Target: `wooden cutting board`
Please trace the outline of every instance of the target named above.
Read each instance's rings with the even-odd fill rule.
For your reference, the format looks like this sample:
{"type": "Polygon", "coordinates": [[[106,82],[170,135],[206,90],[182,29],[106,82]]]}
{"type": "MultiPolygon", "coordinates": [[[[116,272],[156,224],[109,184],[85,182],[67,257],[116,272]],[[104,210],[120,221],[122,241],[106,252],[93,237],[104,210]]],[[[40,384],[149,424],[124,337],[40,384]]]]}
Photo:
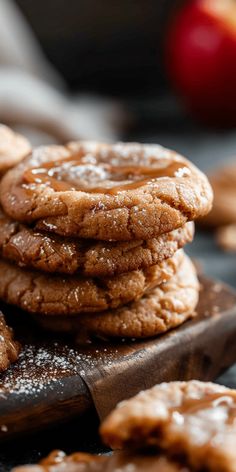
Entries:
{"type": "MultiPolygon", "coordinates": [[[[50,336],[35,326],[27,315],[16,311],[13,316],[9,313],[10,321],[15,327],[17,334],[24,346],[19,361],[0,377],[0,438],[3,439],[24,431],[30,431],[81,414],[95,407],[101,419],[115,406],[117,402],[157,383],[163,381],[190,379],[212,380],[228,367],[236,361],[236,292],[221,283],[202,278],[202,287],[197,318],[187,322],[179,328],[157,338],[138,342],[118,342],[111,344],[99,343],[82,347],[76,346],[70,338],[54,337],[50,336]]],[[[13,310],[3,306],[4,312],[13,310]]]]}

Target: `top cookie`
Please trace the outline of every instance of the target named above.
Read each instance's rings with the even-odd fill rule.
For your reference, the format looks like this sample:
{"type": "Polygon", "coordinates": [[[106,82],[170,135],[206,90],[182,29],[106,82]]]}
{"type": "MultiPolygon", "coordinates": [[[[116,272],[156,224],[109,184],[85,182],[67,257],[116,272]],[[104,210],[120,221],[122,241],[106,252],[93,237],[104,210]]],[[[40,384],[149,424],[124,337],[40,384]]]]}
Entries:
{"type": "Polygon", "coordinates": [[[26,155],[30,153],[31,149],[31,146],[27,139],[21,135],[16,133],[6,126],[4,125],[0,125],[0,177],[9,169],[20,162],[26,155]]]}
{"type": "Polygon", "coordinates": [[[207,179],[194,165],[180,155],[156,145],[126,144],[121,143],[112,145],[89,142],[71,143],[64,147],[60,146],[41,147],[33,151],[31,155],[4,177],[1,186],[1,201],[6,213],[15,219],[23,222],[34,223],[37,229],[45,229],[66,236],[107,240],[149,239],[179,227],[188,221],[208,213],[212,204],[212,191],[207,179]]]}
{"type": "Polygon", "coordinates": [[[196,470],[235,472],[236,468],[236,450],[235,446],[236,430],[236,391],[216,384],[195,381],[177,382],[164,383],[142,392],[129,400],[122,402],[107,418],[102,425],[101,430],[102,437],[105,442],[115,448],[131,446],[140,447],[149,446],[161,448],[171,455],[177,454],[186,458],[188,464],[196,470]]]}

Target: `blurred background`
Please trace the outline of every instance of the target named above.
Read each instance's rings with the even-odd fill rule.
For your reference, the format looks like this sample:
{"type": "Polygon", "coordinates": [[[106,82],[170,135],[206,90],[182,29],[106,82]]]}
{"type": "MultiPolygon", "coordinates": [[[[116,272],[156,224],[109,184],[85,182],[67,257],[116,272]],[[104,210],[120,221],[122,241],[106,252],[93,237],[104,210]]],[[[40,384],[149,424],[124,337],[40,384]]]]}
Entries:
{"type": "Polygon", "coordinates": [[[136,135],[140,138],[153,133],[176,131],[185,123],[188,128],[203,127],[218,129],[232,129],[236,124],[236,93],[235,89],[236,69],[236,11],[235,0],[133,0],[114,2],[103,0],[99,2],[92,0],[72,0],[68,3],[63,0],[51,0],[36,2],[29,0],[0,0],[1,9],[0,58],[0,92],[1,104],[0,117],[6,121],[19,122],[53,135],[54,140],[79,137],[135,139],[136,135]]]}
{"type": "MultiPolygon", "coordinates": [[[[0,120],[26,134],[34,145],[55,142],[62,143],[72,139],[120,140],[148,142],[157,142],[174,149],[187,156],[205,171],[211,173],[223,164],[234,161],[236,153],[236,0],[121,0],[117,1],[103,0],[99,2],[92,0],[51,0],[36,2],[29,0],[0,0],[0,120]]],[[[191,253],[201,260],[206,272],[222,279],[236,286],[234,257],[219,250],[209,235],[199,233],[190,249],[191,253]]],[[[233,182],[234,189],[236,185],[236,175],[233,182]]]]}
{"type": "Polygon", "coordinates": [[[50,0],[46,2],[33,2],[29,0],[17,0],[17,4],[32,28],[46,56],[60,73],[70,88],[76,90],[91,91],[118,96],[151,93],[152,89],[156,94],[158,89],[165,84],[165,73],[162,66],[162,43],[169,15],[180,1],[170,0],[149,1],[139,0],[120,0],[119,2],[106,0],[98,2],[94,0],[72,0],[68,3],[63,0],[50,0]]]}

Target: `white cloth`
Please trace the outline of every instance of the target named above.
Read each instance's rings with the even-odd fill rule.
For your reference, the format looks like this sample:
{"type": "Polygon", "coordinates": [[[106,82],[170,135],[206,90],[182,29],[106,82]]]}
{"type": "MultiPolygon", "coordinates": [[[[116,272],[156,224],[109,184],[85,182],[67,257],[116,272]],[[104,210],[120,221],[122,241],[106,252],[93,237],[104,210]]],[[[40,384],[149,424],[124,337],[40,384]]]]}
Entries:
{"type": "Polygon", "coordinates": [[[12,0],[0,0],[0,121],[12,125],[19,125],[29,128],[33,128],[49,135],[49,140],[63,142],[72,139],[83,139],[112,140],[117,138],[117,125],[122,117],[122,111],[117,103],[97,97],[79,95],[71,97],[67,94],[65,84],[43,55],[31,30],[17,6],[12,0]]]}

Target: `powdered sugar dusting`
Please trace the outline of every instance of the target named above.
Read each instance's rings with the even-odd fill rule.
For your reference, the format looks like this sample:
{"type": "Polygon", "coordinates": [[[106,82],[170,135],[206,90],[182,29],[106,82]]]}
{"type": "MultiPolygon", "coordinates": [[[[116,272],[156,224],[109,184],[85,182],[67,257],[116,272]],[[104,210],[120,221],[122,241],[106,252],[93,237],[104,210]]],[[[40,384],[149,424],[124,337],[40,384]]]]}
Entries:
{"type": "Polygon", "coordinates": [[[83,158],[81,161],[82,165],[71,164],[71,162],[65,162],[58,166],[54,167],[47,172],[50,177],[55,177],[59,180],[67,181],[72,184],[79,185],[89,185],[90,182],[95,183],[102,181],[107,179],[109,175],[105,168],[97,165],[85,163],[83,158]]]}
{"type": "Polygon", "coordinates": [[[159,145],[149,144],[150,145],[144,144],[144,145],[136,143],[121,143],[114,144],[110,149],[108,146],[101,147],[99,151],[99,160],[109,161],[111,165],[118,166],[122,164],[122,160],[125,161],[125,165],[129,164],[132,165],[152,165],[154,161],[158,161],[161,159],[172,158],[172,153],[168,150],[159,145]]]}
{"type": "Polygon", "coordinates": [[[49,146],[40,146],[34,149],[31,156],[30,161],[30,165],[33,167],[46,162],[50,160],[56,161],[59,159],[68,158],[69,156],[69,152],[66,147],[56,145],[53,145],[49,146]]]}
{"type": "Polygon", "coordinates": [[[12,394],[18,395],[24,398],[30,396],[36,397],[45,390],[45,395],[49,390],[54,390],[57,383],[63,387],[63,380],[67,377],[78,375],[84,376],[86,371],[96,367],[100,363],[111,365],[114,358],[114,354],[109,354],[106,349],[101,346],[92,353],[84,351],[79,351],[66,345],[60,345],[55,341],[50,348],[46,345],[42,346],[25,345],[17,363],[10,368],[6,373],[1,376],[0,387],[0,398],[6,398],[7,395],[12,394]]]}

